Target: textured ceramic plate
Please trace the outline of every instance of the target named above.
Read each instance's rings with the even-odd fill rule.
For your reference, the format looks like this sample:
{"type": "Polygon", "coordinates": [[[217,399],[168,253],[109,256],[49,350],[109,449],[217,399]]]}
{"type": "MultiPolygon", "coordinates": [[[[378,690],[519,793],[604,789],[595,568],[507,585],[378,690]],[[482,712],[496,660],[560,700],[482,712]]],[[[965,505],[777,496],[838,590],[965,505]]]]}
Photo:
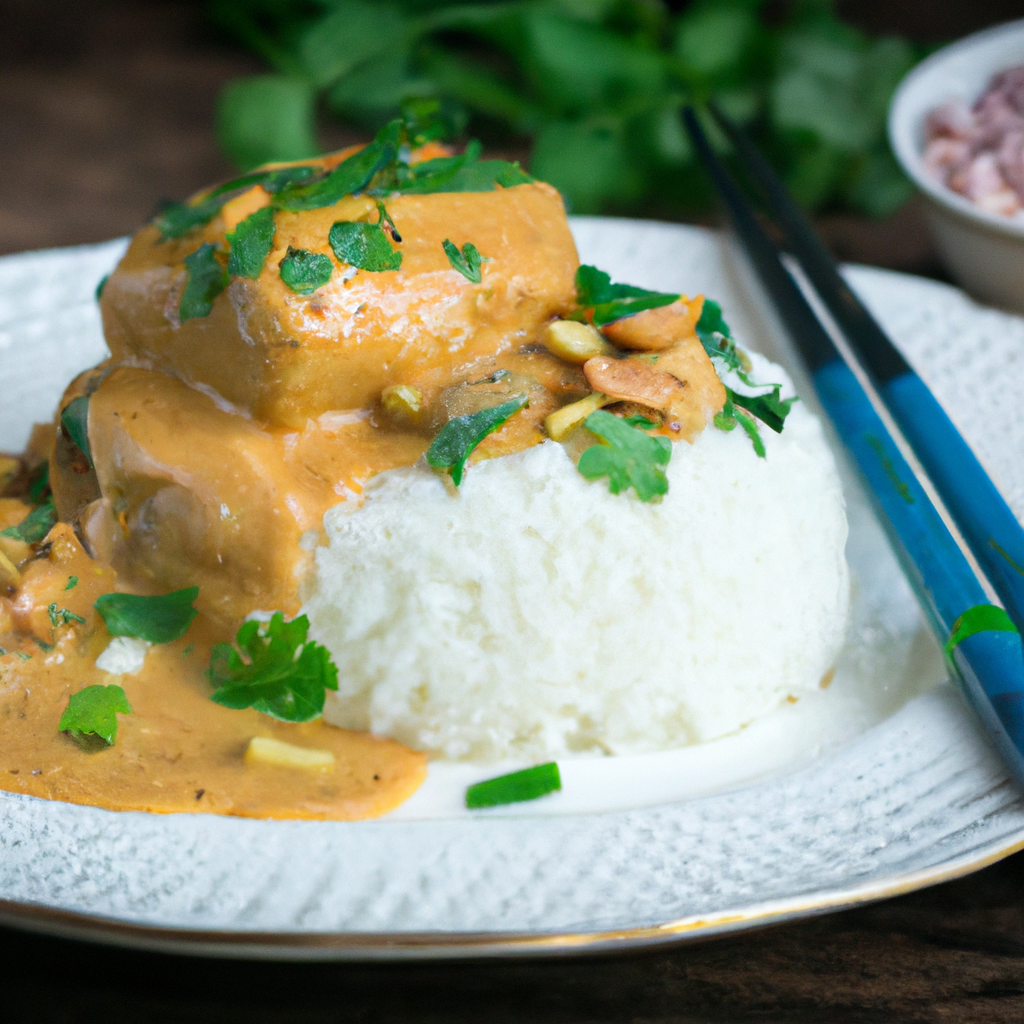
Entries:
{"type": "MultiPolygon", "coordinates": [[[[94,939],[221,955],[309,958],[408,958],[581,952],[696,938],[885,897],[969,872],[1024,846],[1024,802],[948,684],[922,691],[885,673],[935,671],[934,649],[917,650],[916,611],[873,527],[860,526],[850,553],[855,573],[886,593],[885,620],[906,622],[901,647],[868,617],[859,623],[860,665],[875,665],[876,710],[854,730],[792,756],[762,757],[746,772],[734,764],[747,739],[732,737],[695,754],[705,775],[697,784],[685,778],[686,760],[675,763],[669,785],[649,790],[640,769],[618,768],[616,808],[598,812],[570,801],[470,817],[437,809],[365,823],[263,822],[202,815],[121,814],[0,793],[0,921],[94,939]]],[[[926,280],[855,268],[849,277],[966,432],[1019,515],[1024,513],[1024,320],[976,307],[955,290],[926,280]]],[[[49,418],[65,380],[105,354],[92,292],[122,250],[116,243],[0,259],[0,449],[22,445],[29,421],[49,418]]],[[[777,337],[719,236],[695,228],[583,218],[574,224],[582,257],[609,270],[615,278],[666,290],[702,291],[720,300],[735,331],[752,346],[778,356],[777,337]]],[[[862,501],[851,488],[851,510],[862,501]]]]}

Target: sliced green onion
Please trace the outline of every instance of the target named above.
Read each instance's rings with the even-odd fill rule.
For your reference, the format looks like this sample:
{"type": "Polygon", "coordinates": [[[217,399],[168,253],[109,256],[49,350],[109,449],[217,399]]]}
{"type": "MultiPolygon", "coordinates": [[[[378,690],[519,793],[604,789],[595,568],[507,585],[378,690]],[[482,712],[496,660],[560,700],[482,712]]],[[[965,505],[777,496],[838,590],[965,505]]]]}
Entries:
{"type": "Polygon", "coordinates": [[[1003,609],[990,604],[979,604],[968,609],[956,619],[944,647],[946,655],[951,656],[954,648],[969,637],[984,631],[996,631],[1017,632],[1017,628],[1003,609]]]}
{"type": "Polygon", "coordinates": [[[561,781],[557,763],[550,762],[487,780],[468,787],[465,798],[467,808],[474,809],[508,804],[532,800],[561,789],[561,781]]]}

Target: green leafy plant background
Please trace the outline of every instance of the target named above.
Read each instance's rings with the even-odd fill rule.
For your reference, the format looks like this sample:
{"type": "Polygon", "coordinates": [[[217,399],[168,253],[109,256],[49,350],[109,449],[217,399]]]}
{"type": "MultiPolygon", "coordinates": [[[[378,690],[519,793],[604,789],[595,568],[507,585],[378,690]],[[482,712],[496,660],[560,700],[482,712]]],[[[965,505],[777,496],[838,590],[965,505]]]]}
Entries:
{"type": "MultiPolygon", "coordinates": [[[[870,38],[838,18],[831,0],[802,0],[767,5],[763,0],[698,0],[676,15],[660,0],[521,0],[454,4],[425,0],[217,0],[209,8],[215,23],[266,59],[270,73],[231,82],[220,97],[217,132],[224,151],[244,170],[270,160],[299,160],[318,154],[317,123],[332,116],[368,134],[416,99],[437,99],[454,138],[471,131],[492,147],[529,150],[529,171],[559,188],[575,213],[635,213],[671,217],[697,214],[711,205],[711,196],[680,122],[680,106],[714,96],[725,112],[748,127],[801,203],[813,210],[844,208],[880,217],[897,209],[912,192],[885,143],[885,114],[893,89],[924,51],[897,37],[870,38]]],[[[709,125],[714,144],[726,150],[724,139],[709,125]]]]}

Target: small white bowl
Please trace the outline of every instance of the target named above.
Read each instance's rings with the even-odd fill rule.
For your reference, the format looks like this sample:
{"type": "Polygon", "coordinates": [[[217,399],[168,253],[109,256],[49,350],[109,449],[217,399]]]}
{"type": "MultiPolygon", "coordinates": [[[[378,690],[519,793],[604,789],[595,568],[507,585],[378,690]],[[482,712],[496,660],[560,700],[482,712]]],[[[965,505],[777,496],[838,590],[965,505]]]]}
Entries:
{"type": "Polygon", "coordinates": [[[906,76],[893,97],[888,116],[889,141],[901,166],[925,197],[927,218],[939,254],[953,278],[979,299],[1024,313],[1024,221],[986,212],[932,177],[923,166],[924,123],[929,112],[949,99],[962,99],[971,105],[984,91],[993,75],[1024,62],[1024,19],[981,31],[934,53],[906,76]]]}

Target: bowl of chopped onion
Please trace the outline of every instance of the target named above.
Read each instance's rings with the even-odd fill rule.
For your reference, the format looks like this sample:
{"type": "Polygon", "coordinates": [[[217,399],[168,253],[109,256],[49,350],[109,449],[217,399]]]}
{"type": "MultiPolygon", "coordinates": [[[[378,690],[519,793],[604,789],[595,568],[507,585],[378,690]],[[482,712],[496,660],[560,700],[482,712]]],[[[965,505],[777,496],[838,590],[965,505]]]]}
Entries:
{"type": "Polygon", "coordinates": [[[897,159],[924,197],[929,225],[938,252],[950,274],[971,293],[987,302],[1024,313],[1024,19],[981,31],[935,52],[907,75],[893,97],[888,120],[889,139],[897,159]]]}

